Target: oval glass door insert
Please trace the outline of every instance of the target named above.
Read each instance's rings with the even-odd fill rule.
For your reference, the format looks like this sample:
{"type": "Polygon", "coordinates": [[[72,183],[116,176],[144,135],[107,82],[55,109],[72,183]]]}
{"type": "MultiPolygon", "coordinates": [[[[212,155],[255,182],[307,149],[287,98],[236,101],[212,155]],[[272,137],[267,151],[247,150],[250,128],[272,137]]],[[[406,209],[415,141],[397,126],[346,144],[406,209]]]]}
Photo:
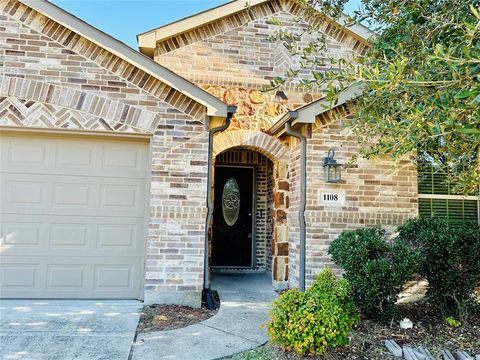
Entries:
{"type": "Polygon", "coordinates": [[[236,222],[239,216],[240,208],[240,192],[238,184],[234,178],[229,178],[226,182],[223,189],[222,198],[222,208],[223,216],[225,221],[228,226],[233,226],[236,222]]]}

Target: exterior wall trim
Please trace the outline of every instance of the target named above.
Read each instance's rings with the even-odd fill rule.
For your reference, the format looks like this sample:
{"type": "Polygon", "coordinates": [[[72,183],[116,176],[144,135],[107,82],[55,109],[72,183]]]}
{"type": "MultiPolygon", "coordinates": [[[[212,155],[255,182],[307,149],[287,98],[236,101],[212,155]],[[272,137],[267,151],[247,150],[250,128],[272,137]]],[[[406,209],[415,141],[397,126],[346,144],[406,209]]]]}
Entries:
{"type": "Polygon", "coordinates": [[[112,139],[119,140],[142,142],[151,142],[152,135],[150,134],[122,132],[100,131],[95,131],[80,129],[43,128],[41,127],[24,127],[6,126],[0,125],[0,132],[7,132],[10,134],[28,134],[29,136],[36,135],[40,136],[44,134],[57,135],[63,135],[83,137],[100,137],[106,139],[110,138],[112,139]]]}

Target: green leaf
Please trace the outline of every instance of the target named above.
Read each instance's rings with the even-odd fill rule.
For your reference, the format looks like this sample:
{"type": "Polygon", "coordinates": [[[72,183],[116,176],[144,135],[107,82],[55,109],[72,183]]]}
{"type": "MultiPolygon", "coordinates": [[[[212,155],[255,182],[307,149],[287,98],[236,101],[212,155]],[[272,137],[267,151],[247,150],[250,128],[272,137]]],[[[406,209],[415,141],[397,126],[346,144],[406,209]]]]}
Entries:
{"type": "Polygon", "coordinates": [[[460,99],[464,99],[474,95],[474,92],[473,92],[469,90],[463,90],[455,94],[454,98],[458,100],[460,99]]]}
{"type": "Polygon", "coordinates": [[[458,131],[457,132],[465,134],[480,134],[480,130],[471,128],[460,128],[456,130],[458,131]]]}

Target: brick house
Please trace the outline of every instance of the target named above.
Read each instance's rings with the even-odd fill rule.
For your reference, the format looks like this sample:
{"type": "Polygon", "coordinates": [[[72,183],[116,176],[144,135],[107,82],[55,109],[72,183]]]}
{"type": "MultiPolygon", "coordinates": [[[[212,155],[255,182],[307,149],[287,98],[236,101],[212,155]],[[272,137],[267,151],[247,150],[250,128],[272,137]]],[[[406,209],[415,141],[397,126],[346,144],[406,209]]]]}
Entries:
{"type": "Polygon", "coordinates": [[[340,182],[326,182],[323,163],[330,149],[335,149],[337,162],[344,163],[358,152],[358,144],[342,123],[349,120],[349,103],[355,99],[358,89],[346,89],[335,108],[328,109],[319,89],[307,89],[298,83],[309,74],[301,72],[282,87],[272,92],[261,92],[272,78],[283,75],[286,69],[299,66],[299,58],[290,55],[282,43],[269,40],[280,28],[296,33],[301,43],[313,41],[318,34],[302,31],[310,25],[327,36],[327,55],[347,59],[367,46],[368,29],[362,27],[344,28],[332,21],[313,15],[299,22],[300,7],[292,0],[251,0],[248,8],[239,0],[139,35],[139,53],[44,0],[0,0],[1,247],[1,297],[13,298],[142,298],[147,303],[174,303],[199,306],[202,290],[214,272],[268,272],[276,288],[308,284],[323,267],[332,265],[327,254],[328,245],[342,230],[372,225],[392,228],[418,213],[419,198],[433,202],[435,197],[418,195],[416,167],[407,160],[395,164],[389,161],[358,161],[355,166],[344,167],[340,182]]]}

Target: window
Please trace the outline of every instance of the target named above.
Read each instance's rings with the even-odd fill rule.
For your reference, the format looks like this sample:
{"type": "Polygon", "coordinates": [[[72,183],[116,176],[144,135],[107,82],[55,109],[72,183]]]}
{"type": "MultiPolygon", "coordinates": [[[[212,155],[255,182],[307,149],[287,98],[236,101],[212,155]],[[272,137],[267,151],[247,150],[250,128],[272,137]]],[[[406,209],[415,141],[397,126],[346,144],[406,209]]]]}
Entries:
{"type": "Polygon", "coordinates": [[[478,197],[474,196],[463,196],[454,193],[452,185],[448,183],[446,174],[438,172],[433,166],[423,166],[418,168],[419,215],[422,217],[439,217],[447,220],[449,224],[458,225],[473,223],[479,224],[480,202],[478,197]]]}

